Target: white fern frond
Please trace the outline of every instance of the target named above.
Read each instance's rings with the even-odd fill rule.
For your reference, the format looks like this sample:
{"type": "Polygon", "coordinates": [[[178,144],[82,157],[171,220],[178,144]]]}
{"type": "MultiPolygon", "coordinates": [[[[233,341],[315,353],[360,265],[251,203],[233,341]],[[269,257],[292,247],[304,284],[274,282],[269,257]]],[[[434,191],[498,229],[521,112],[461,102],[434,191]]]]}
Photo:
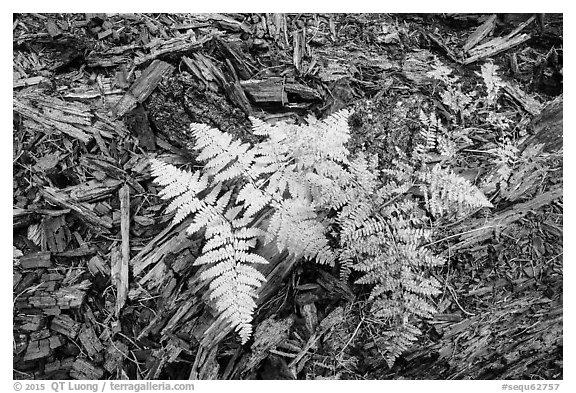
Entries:
{"type": "Polygon", "coordinates": [[[425,183],[422,188],[426,199],[427,207],[431,214],[438,217],[442,216],[454,210],[457,214],[462,214],[474,209],[482,207],[492,207],[492,205],[486,197],[478,188],[474,186],[467,180],[457,175],[451,169],[444,169],[438,164],[431,169],[420,173],[420,178],[425,183]]]}

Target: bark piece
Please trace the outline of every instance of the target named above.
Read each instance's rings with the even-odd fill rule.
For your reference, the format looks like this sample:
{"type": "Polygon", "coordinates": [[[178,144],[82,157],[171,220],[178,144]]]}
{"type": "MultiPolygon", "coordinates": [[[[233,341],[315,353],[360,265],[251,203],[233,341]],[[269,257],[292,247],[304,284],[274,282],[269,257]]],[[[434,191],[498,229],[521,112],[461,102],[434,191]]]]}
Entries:
{"type": "Polygon", "coordinates": [[[288,79],[277,77],[272,77],[262,80],[254,80],[242,81],[241,84],[248,97],[255,103],[278,103],[285,104],[289,103],[289,93],[293,97],[292,102],[303,101],[313,101],[320,100],[321,96],[316,90],[302,84],[296,82],[292,79],[288,79]]]}
{"type": "Polygon", "coordinates": [[[21,331],[34,332],[39,330],[43,325],[45,320],[42,315],[20,315],[14,318],[17,323],[17,328],[21,331]]]}
{"type": "Polygon", "coordinates": [[[29,361],[47,357],[51,355],[56,348],[60,347],[62,343],[59,337],[57,335],[30,341],[23,359],[25,361],[29,361]]]}
{"type": "Polygon", "coordinates": [[[14,269],[13,270],[13,289],[14,289],[18,286],[21,281],[23,276],[22,275],[18,270],[14,269]]]}
{"type": "Polygon", "coordinates": [[[66,193],[51,187],[45,187],[41,192],[45,199],[49,202],[71,210],[75,214],[87,222],[96,226],[100,229],[105,232],[112,228],[112,219],[106,216],[102,217],[98,216],[89,206],[81,202],[77,202],[66,193]]]}
{"type": "Polygon", "coordinates": [[[563,145],[563,94],[562,94],[547,104],[538,116],[533,119],[531,124],[535,133],[525,140],[520,146],[520,150],[524,150],[528,146],[539,143],[544,144],[543,151],[548,153],[558,151],[563,145]]]}
{"type": "Polygon", "coordinates": [[[82,282],[68,287],[61,288],[53,292],[37,291],[31,296],[27,298],[27,302],[23,304],[23,308],[39,308],[47,315],[59,315],[62,309],[79,308],[83,303],[86,290],[90,285],[90,281],[86,280],[82,282]]]}
{"type": "Polygon", "coordinates": [[[234,82],[227,82],[225,85],[225,91],[228,98],[235,104],[243,110],[246,115],[250,115],[253,113],[253,109],[239,81],[234,82]]]}
{"type": "Polygon", "coordinates": [[[80,163],[96,171],[103,172],[110,177],[125,181],[139,193],[144,193],[146,192],[142,186],[124,170],[117,167],[118,164],[111,158],[100,155],[84,154],[80,159],[80,163]]]}
{"type": "Polygon", "coordinates": [[[255,67],[251,63],[249,59],[243,54],[241,50],[237,49],[232,43],[222,39],[217,39],[216,42],[220,50],[223,54],[232,64],[239,78],[243,80],[247,80],[252,76],[255,71],[255,67]]]}
{"type": "Polygon", "coordinates": [[[434,59],[434,55],[428,50],[419,50],[415,52],[407,54],[402,65],[402,71],[405,77],[418,85],[425,85],[431,82],[431,78],[427,74],[427,72],[431,71],[434,59]]]}
{"type": "Polygon", "coordinates": [[[315,332],[318,325],[318,320],[317,309],[314,303],[309,303],[301,306],[300,308],[300,312],[304,319],[306,329],[310,335],[315,332]]]}
{"type": "Polygon", "coordinates": [[[75,379],[80,380],[98,380],[102,378],[104,374],[104,370],[101,368],[94,365],[87,360],[83,358],[77,358],[74,362],[70,371],[70,376],[75,379]]]}
{"type": "Polygon", "coordinates": [[[355,296],[348,285],[335,277],[331,274],[323,270],[320,270],[320,275],[317,279],[318,284],[324,288],[329,294],[329,298],[334,299],[338,298],[342,298],[349,302],[353,302],[355,300],[355,296]]]}
{"type": "Polygon", "coordinates": [[[89,55],[86,59],[89,67],[98,67],[109,68],[128,63],[132,59],[127,55],[108,55],[105,53],[94,53],[89,55]]]}
{"type": "Polygon", "coordinates": [[[46,268],[52,267],[52,263],[50,260],[51,256],[51,252],[39,252],[31,254],[25,255],[20,258],[20,264],[21,268],[25,269],[46,268]]]}
{"type": "Polygon", "coordinates": [[[120,117],[135,108],[138,103],[143,103],[160,82],[164,76],[168,75],[174,70],[173,66],[165,62],[158,60],[154,60],[142,73],[139,78],[137,78],[126,93],[116,105],[112,111],[113,116],[120,117]]]}
{"type": "Polygon", "coordinates": [[[48,377],[51,379],[63,379],[68,377],[68,373],[72,367],[75,358],[70,357],[60,360],[55,360],[52,362],[46,363],[44,367],[44,378],[48,377]],[[57,377],[53,375],[55,374],[60,375],[59,374],[63,374],[62,377],[57,377]]]}
{"type": "Polygon", "coordinates": [[[108,265],[100,256],[96,255],[89,260],[87,264],[89,270],[94,276],[98,273],[102,274],[102,275],[106,276],[110,275],[110,268],[108,265]]]}
{"type": "Polygon", "coordinates": [[[59,257],[76,258],[74,257],[88,256],[96,253],[97,251],[95,247],[90,247],[86,245],[84,245],[78,248],[66,251],[56,253],[54,254],[59,257]]]}
{"type": "Polygon", "coordinates": [[[33,77],[21,78],[13,81],[13,89],[38,85],[40,83],[48,81],[47,77],[41,76],[35,76],[33,77]]]}
{"type": "Polygon", "coordinates": [[[223,29],[235,32],[251,33],[251,30],[249,26],[242,22],[241,22],[222,14],[212,13],[210,14],[206,14],[204,15],[207,19],[216,21],[223,29]]]}
{"type": "Polygon", "coordinates": [[[525,28],[531,23],[535,20],[536,16],[534,15],[533,14],[530,18],[523,22],[519,24],[517,28],[510,32],[506,37],[507,38],[511,38],[513,37],[525,28]]]}
{"type": "Polygon", "coordinates": [[[516,204],[488,220],[484,219],[479,219],[469,222],[466,228],[461,231],[460,241],[453,246],[454,250],[465,249],[491,238],[494,232],[509,227],[515,222],[521,219],[532,210],[537,209],[563,196],[563,188],[560,186],[551,189],[525,202],[516,204]]]}
{"type": "Polygon", "coordinates": [[[542,110],[542,105],[533,97],[523,91],[517,83],[513,82],[509,82],[503,86],[503,90],[511,97],[521,105],[524,110],[533,115],[536,116],[540,114],[542,110]]]}
{"type": "Polygon", "coordinates": [[[51,325],[51,329],[56,332],[60,333],[72,339],[75,339],[79,331],[80,327],[80,323],[76,322],[69,315],[61,314],[53,318],[51,325]]]}
{"type": "Polygon", "coordinates": [[[106,179],[102,181],[93,180],[61,190],[69,193],[70,197],[79,202],[96,202],[108,198],[120,187],[123,182],[121,180],[111,179],[106,179]]]}
{"type": "Polygon", "coordinates": [[[111,138],[117,133],[121,135],[123,133],[117,130],[118,127],[111,127],[111,122],[107,119],[96,112],[90,105],[79,102],[64,101],[58,98],[49,96],[35,91],[31,93],[27,91],[19,95],[14,98],[13,106],[15,111],[21,114],[35,124],[35,128],[45,133],[62,132],[67,134],[84,142],[89,142],[97,131],[104,137],[111,138]]]}
{"type": "Polygon", "coordinates": [[[189,379],[194,380],[206,380],[217,379],[219,370],[219,365],[216,359],[217,350],[217,346],[207,350],[201,347],[196,354],[195,360],[190,373],[189,379]]]}
{"type": "Polygon", "coordinates": [[[92,357],[104,349],[94,330],[91,326],[84,324],[81,329],[78,335],[78,339],[86,351],[89,356],[92,357]]]}
{"type": "Polygon", "coordinates": [[[190,57],[184,56],[182,59],[192,74],[209,89],[215,92],[218,92],[219,88],[223,88],[226,80],[221,70],[207,57],[200,53],[193,53],[190,57]]]}
{"type": "Polygon", "coordinates": [[[140,146],[149,151],[155,151],[155,136],[150,126],[147,114],[142,104],[137,104],[136,108],[129,112],[125,118],[125,122],[133,134],[137,136],[140,146]]]}
{"type": "Polygon", "coordinates": [[[63,252],[65,250],[69,243],[71,235],[64,216],[60,215],[55,217],[45,217],[42,221],[42,228],[43,232],[42,241],[42,248],[47,249],[55,253],[63,252]]]}

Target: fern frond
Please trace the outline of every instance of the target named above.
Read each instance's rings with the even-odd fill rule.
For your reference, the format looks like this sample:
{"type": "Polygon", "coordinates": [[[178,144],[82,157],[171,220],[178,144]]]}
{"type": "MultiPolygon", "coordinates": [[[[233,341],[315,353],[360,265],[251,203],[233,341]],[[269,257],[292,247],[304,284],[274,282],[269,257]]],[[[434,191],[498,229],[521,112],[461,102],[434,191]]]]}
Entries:
{"type": "Polygon", "coordinates": [[[384,352],[386,361],[389,367],[392,368],[396,359],[403,353],[410,348],[422,333],[417,327],[407,322],[403,322],[394,326],[392,330],[383,333],[383,336],[378,341],[380,349],[384,352]]]}
{"type": "Polygon", "coordinates": [[[203,249],[202,255],[195,260],[194,265],[214,264],[213,266],[203,271],[200,278],[209,282],[210,297],[215,300],[215,305],[217,309],[231,324],[239,333],[244,344],[249,339],[252,329],[251,325],[252,315],[256,307],[257,290],[265,280],[264,276],[251,265],[256,264],[268,264],[267,260],[261,256],[250,251],[255,247],[257,237],[262,235],[263,231],[257,228],[245,228],[235,229],[231,228],[223,234],[217,234],[208,240],[203,249]]]}
{"type": "Polygon", "coordinates": [[[255,152],[249,145],[233,139],[231,135],[203,124],[192,123],[190,127],[191,133],[196,139],[195,149],[200,151],[197,160],[206,162],[204,169],[206,174],[213,177],[213,183],[217,184],[237,178],[249,173],[255,157],[255,152]]]}
{"type": "Polygon", "coordinates": [[[420,135],[423,141],[423,142],[417,144],[416,149],[417,153],[424,154],[432,151],[435,149],[437,141],[437,136],[439,120],[436,118],[435,112],[431,112],[428,116],[420,109],[419,117],[420,121],[424,127],[420,131],[420,135]]]}
{"type": "Polygon", "coordinates": [[[332,264],[335,258],[334,254],[330,250],[325,234],[326,228],[317,220],[317,216],[315,210],[306,200],[300,199],[286,199],[279,204],[268,225],[266,240],[268,242],[275,242],[280,253],[286,248],[291,253],[308,259],[312,259],[316,258],[319,262],[332,264]]]}
{"type": "Polygon", "coordinates": [[[175,198],[169,205],[166,211],[168,212],[177,211],[173,221],[178,224],[187,216],[196,212],[203,207],[203,202],[198,198],[198,194],[204,191],[208,186],[208,178],[198,172],[190,172],[182,170],[158,160],[150,159],[151,172],[155,182],[164,187],[159,193],[160,198],[169,200],[175,198]]]}
{"type": "Polygon", "coordinates": [[[420,179],[425,182],[423,189],[428,210],[435,216],[439,217],[452,212],[462,214],[479,207],[492,207],[492,205],[481,191],[467,180],[457,175],[451,169],[443,169],[438,163],[432,169],[420,172],[420,179]]]}

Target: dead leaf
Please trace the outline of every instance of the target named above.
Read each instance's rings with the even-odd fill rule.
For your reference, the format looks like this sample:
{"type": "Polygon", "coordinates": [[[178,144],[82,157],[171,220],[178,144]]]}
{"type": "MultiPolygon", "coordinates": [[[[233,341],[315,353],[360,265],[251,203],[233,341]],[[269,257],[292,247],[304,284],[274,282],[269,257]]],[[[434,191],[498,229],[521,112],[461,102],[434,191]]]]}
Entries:
{"type": "Polygon", "coordinates": [[[53,168],[60,162],[61,156],[59,153],[51,153],[44,156],[39,159],[38,160],[34,166],[34,169],[38,171],[42,171],[43,172],[53,168]]]}

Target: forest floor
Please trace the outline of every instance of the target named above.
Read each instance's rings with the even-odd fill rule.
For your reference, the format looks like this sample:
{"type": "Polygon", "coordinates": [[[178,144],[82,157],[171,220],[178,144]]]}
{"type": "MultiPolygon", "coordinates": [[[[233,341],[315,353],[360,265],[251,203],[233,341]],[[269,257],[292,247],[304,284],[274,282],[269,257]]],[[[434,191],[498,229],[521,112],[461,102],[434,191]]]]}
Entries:
{"type": "Polygon", "coordinates": [[[15,14],[13,24],[13,207],[14,379],[562,379],[563,231],[562,166],[563,16],[463,14],[422,15],[364,14],[15,14]],[[490,199],[494,208],[435,226],[434,249],[449,261],[434,273],[443,286],[434,319],[421,322],[422,337],[390,367],[380,352],[377,323],[367,313],[367,290],[339,280],[337,270],[305,262],[288,265],[263,295],[255,320],[255,341],[243,346],[202,305],[202,290],[189,260],[198,253],[197,241],[187,238],[182,225],[172,225],[149,175],[148,160],[154,156],[177,165],[193,161],[186,130],[191,122],[206,123],[246,141],[254,141],[248,115],[268,121],[299,122],[310,113],[321,119],[343,108],[352,109],[350,152],[375,153],[383,164],[414,151],[422,141],[423,129],[452,136],[437,141],[437,162],[449,163],[456,173],[478,186],[490,199]],[[491,108],[479,104],[491,99],[491,108]]]}

